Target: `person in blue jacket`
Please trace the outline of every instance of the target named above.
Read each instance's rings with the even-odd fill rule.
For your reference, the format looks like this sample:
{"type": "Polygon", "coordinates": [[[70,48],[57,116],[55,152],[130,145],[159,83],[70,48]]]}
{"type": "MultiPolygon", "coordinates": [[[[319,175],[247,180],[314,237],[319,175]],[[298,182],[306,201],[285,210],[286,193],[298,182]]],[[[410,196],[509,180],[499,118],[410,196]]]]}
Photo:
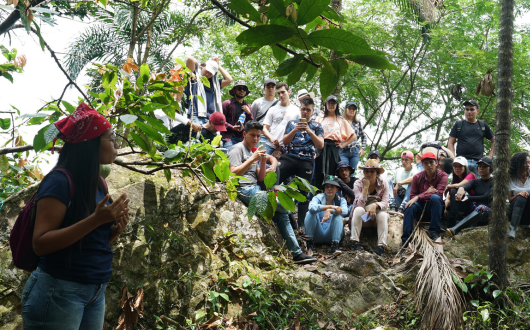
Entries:
{"type": "Polygon", "coordinates": [[[340,188],[338,180],[335,176],[327,176],[324,182],[324,192],[314,196],[309,205],[309,211],[305,218],[306,235],[308,239],[307,244],[308,249],[311,249],[314,255],[318,254],[314,243],[331,244],[331,249],[333,254],[340,254],[339,244],[344,234],[343,217],[348,216],[348,208],[346,199],[337,195],[340,188]]]}

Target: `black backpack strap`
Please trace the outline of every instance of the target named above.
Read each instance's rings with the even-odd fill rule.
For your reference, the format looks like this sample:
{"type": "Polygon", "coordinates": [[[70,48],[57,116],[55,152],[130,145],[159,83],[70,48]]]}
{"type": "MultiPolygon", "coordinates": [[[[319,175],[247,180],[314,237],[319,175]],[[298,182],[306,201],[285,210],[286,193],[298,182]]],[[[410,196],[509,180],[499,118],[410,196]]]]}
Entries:
{"type": "Polygon", "coordinates": [[[481,129],[483,137],[484,139],[485,133],[485,123],[483,121],[479,120],[478,121],[479,125],[481,129]]]}
{"type": "Polygon", "coordinates": [[[58,171],[64,173],[67,177],[69,185],[70,199],[70,203],[75,194],[75,188],[72,177],[71,173],[69,170],[62,168],[56,168],[55,171],[58,171]]]}
{"type": "Polygon", "coordinates": [[[259,121],[258,122],[263,119],[266,115],[269,109],[275,106],[279,101],[280,100],[276,100],[267,110],[265,113],[256,119],[255,120],[255,121],[259,121]]]}
{"type": "Polygon", "coordinates": [[[463,121],[465,120],[461,120],[457,122],[456,125],[457,135],[456,137],[458,138],[463,125],[463,121]]]}

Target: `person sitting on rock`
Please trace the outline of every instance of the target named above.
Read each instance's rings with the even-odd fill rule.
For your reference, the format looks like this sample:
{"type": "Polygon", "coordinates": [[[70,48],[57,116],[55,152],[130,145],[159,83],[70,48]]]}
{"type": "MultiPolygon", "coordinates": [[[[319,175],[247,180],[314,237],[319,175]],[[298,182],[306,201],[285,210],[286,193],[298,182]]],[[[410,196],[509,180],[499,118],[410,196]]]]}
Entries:
{"type": "Polygon", "coordinates": [[[314,196],[309,205],[309,213],[306,214],[305,223],[308,249],[311,249],[314,255],[318,254],[315,244],[331,244],[331,250],[334,255],[340,253],[339,244],[344,234],[343,217],[347,215],[347,203],[345,199],[339,196],[338,192],[340,188],[337,177],[331,176],[327,176],[324,182],[324,192],[314,196]]]}
{"type": "Polygon", "coordinates": [[[349,215],[353,207],[353,203],[355,199],[354,184],[358,178],[350,176],[353,171],[353,167],[348,164],[348,163],[344,161],[340,161],[337,165],[336,173],[338,176],[338,182],[340,186],[339,195],[346,199],[348,207],[348,213],[349,215]]]}
{"type": "Polygon", "coordinates": [[[412,152],[407,150],[403,152],[401,156],[401,160],[402,168],[399,168],[396,172],[396,183],[394,186],[393,193],[395,202],[394,206],[398,212],[403,214],[404,210],[404,207],[410,198],[410,184],[404,184],[403,181],[411,177],[417,173],[417,170],[413,163],[414,158],[412,152]]]}
{"type": "Polygon", "coordinates": [[[463,229],[476,225],[482,226],[488,224],[491,213],[492,192],[494,180],[491,176],[492,170],[492,160],[488,157],[483,157],[477,162],[477,166],[480,178],[472,180],[463,186],[459,188],[455,196],[455,203],[460,203],[466,205],[462,208],[472,209],[473,210],[470,214],[460,221],[456,223],[454,227],[447,229],[447,233],[451,236],[455,235],[463,229]],[[469,195],[470,190],[474,192],[473,196],[469,195]]]}
{"type": "MultiPolygon", "coordinates": [[[[380,178],[386,181],[388,185],[389,189],[389,205],[395,205],[394,194],[393,195],[394,185],[392,179],[386,176],[386,174],[384,175],[380,175],[380,178]]],[[[371,150],[368,155],[368,159],[372,159],[375,160],[380,163],[382,159],[381,158],[381,154],[376,150],[371,150]]]]}
{"type": "MultiPolygon", "coordinates": [[[[475,174],[469,171],[467,160],[463,157],[455,157],[453,164],[453,178],[451,184],[447,185],[446,189],[449,193],[445,200],[445,213],[448,224],[451,227],[462,220],[469,212],[469,208],[467,204],[460,203],[456,203],[455,198],[458,189],[476,178],[475,174]]],[[[474,190],[469,192],[474,195],[474,190]]]]}
{"type": "MultiPolygon", "coordinates": [[[[305,179],[310,182],[313,175],[314,158],[316,153],[316,149],[320,149],[324,146],[323,130],[322,125],[311,119],[314,109],[314,101],[311,97],[306,97],[301,100],[300,111],[301,118],[289,121],[286,126],[282,141],[286,148],[286,153],[282,155],[279,161],[281,165],[279,169],[280,175],[279,183],[283,183],[291,176],[297,176],[305,179]]],[[[309,201],[298,203],[298,226],[304,230],[305,218],[308,208],[309,201]]]]}
{"type": "Polygon", "coordinates": [[[441,217],[443,209],[442,195],[447,185],[448,175],[444,172],[436,167],[437,161],[436,156],[430,152],[422,154],[422,163],[424,171],[414,174],[411,185],[411,200],[406,204],[403,225],[402,243],[405,245],[413,230],[414,219],[419,219],[425,207],[425,214],[430,220],[430,226],[429,230],[431,239],[435,242],[439,237],[441,222],[441,217]]]}
{"type": "Polygon", "coordinates": [[[377,227],[378,237],[378,247],[372,251],[380,256],[384,253],[384,248],[387,244],[388,226],[388,214],[386,211],[388,204],[389,189],[387,181],[380,178],[380,175],[385,171],[375,159],[369,159],[364,166],[358,167],[363,170],[364,178],[355,182],[354,189],[356,198],[354,204],[354,208],[350,216],[352,218],[351,239],[353,243],[353,250],[364,250],[359,242],[360,235],[362,227],[377,227]]]}
{"type": "MultiPolygon", "coordinates": [[[[258,121],[250,121],[245,124],[245,129],[243,135],[243,141],[232,146],[228,153],[230,171],[238,176],[242,176],[248,180],[240,179],[237,191],[237,196],[244,204],[248,206],[252,197],[261,190],[258,181],[263,181],[266,175],[266,171],[271,171],[271,167],[277,168],[277,160],[266,152],[261,145],[256,149],[256,146],[260,139],[263,127],[258,121]],[[266,161],[272,164],[268,170],[266,168],[266,161]]],[[[276,211],[273,220],[277,225],[281,235],[286,242],[287,247],[292,253],[294,262],[297,264],[315,263],[316,259],[305,254],[301,250],[290,222],[287,211],[278,203],[276,211]]]]}
{"type": "Polygon", "coordinates": [[[530,159],[527,152],[518,152],[511,157],[510,170],[509,196],[510,208],[509,214],[510,224],[508,235],[508,237],[514,239],[519,225],[530,225],[530,203],[528,203],[528,199],[530,191],[530,182],[529,178],[530,168],[530,159]]]}

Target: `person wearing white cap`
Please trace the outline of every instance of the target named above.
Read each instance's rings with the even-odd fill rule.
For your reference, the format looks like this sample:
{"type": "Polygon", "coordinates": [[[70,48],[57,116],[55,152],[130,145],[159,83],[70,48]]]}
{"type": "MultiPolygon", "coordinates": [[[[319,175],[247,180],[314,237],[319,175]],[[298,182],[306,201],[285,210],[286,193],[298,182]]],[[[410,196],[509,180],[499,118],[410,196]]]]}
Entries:
{"type": "Polygon", "coordinates": [[[465,185],[472,180],[477,178],[475,174],[469,171],[468,166],[468,161],[463,157],[459,156],[454,159],[453,164],[453,178],[451,184],[447,185],[446,189],[449,193],[445,201],[445,212],[449,227],[453,226],[465,217],[467,209],[463,203],[456,203],[455,196],[459,188],[465,185]]]}
{"type": "Polygon", "coordinates": [[[189,80],[184,92],[188,99],[186,106],[188,110],[187,115],[196,123],[201,125],[207,123],[211,114],[215,112],[222,112],[222,94],[220,89],[232,83],[232,78],[228,72],[219,65],[219,58],[213,58],[200,65],[196,59],[189,57],[186,62],[186,66],[193,72],[194,76],[189,80]],[[201,77],[206,77],[210,83],[210,87],[205,86],[201,81],[201,77]],[[222,75],[224,79],[219,79],[217,74],[218,70],[222,75]],[[198,95],[205,102],[198,101],[198,95]]]}

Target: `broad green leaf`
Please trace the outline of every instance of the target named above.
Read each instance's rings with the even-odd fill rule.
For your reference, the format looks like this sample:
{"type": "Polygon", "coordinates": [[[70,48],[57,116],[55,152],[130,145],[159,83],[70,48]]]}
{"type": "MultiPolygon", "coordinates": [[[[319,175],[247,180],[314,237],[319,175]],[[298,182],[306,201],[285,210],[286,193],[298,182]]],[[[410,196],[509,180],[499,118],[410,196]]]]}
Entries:
{"type": "Polygon", "coordinates": [[[229,179],[230,175],[229,163],[225,161],[224,162],[220,162],[216,165],[214,167],[214,171],[217,176],[221,182],[225,182],[229,179]]]}
{"type": "Polygon", "coordinates": [[[294,184],[296,184],[292,186],[290,185],[293,189],[297,189],[295,188],[298,187],[298,189],[303,191],[310,192],[314,195],[318,190],[316,187],[311,185],[309,181],[303,178],[296,176],[294,180],[294,184]]]}
{"type": "Polygon", "coordinates": [[[4,77],[12,83],[13,83],[13,79],[12,75],[7,72],[0,72],[0,76],[3,76],[4,77]]]}
{"type": "Polygon", "coordinates": [[[126,114],[121,116],[120,115],[120,120],[126,125],[130,124],[137,120],[138,118],[138,116],[134,115],[126,114]]]}
{"type": "Polygon", "coordinates": [[[47,8],[41,7],[31,7],[30,9],[35,12],[39,12],[51,14],[57,14],[55,15],[61,14],[58,12],[47,8]]]}
{"type": "Polygon", "coordinates": [[[345,75],[347,71],[349,66],[346,60],[342,59],[338,59],[331,62],[331,63],[333,67],[337,73],[338,76],[341,77],[345,75]]]}
{"type": "Polygon", "coordinates": [[[158,130],[158,131],[168,135],[171,135],[172,133],[164,124],[160,119],[154,118],[147,116],[141,115],[140,117],[147,122],[154,128],[158,130]]]}
{"type": "Polygon", "coordinates": [[[168,183],[170,182],[171,178],[171,170],[166,168],[165,170],[164,168],[164,174],[168,183]]]}
{"type": "Polygon", "coordinates": [[[308,67],[309,63],[305,61],[302,61],[289,75],[287,80],[287,84],[290,86],[294,85],[295,83],[299,81],[301,77],[306,71],[308,67]]]}
{"type": "Polygon", "coordinates": [[[200,321],[203,317],[207,315],[205,312],[201,311],[199,312],[197,312],[195,316],[195,320],[196,322],[200,321]]]}
{"type": "Polygon", "coordinates": [[[319,54],[312,54],[312,57],[316,62],[321,64],[323,69],[325,68],[326,70],[335,71],[335,70],[331,64],[326,58],[319,54]]]}
{"type": "Polygon", "coordinates": [[[268,201],[267,192],[263,191],[258,191],[255,196],[257,196],[256,213],[260,217],[263,213],[268,203],[268,201]]]}
{"type": "Polygon", "coordinates": [[[0,155],[0,172],[4,172],[8,170],[9,168],[9,161],[6,155],[4,154],[5,155],[0,155]]]}
{"type": "Polygon", "coordinates": [[[28,122],[28,124],[33,125],[38,125],[45,121],[48,118],[44,117],[32,117],[28,122]]]}
{"type": "Polygon", "coordinates": [[[201,77],[201,81],[206,87],[210,88],[210,81],[204,76],[201,77]]]}
{"type": "Polygon", "coordinates": [[[249,222],[252,218],[256,213],[257,198],[257,194],[253,196],[252,197],[248,206],[248,216],[249,222]]]}
{"type": "Polygon", "coordinates": [[[269,189],[275,185],[277,180],[277,174],[274,172],[270,172],[265,176],[264,183],[267,189],[269,189]]]}
{"type": "Polygon", "coordinates": [[[329,8],[330,0],[302,0],[299,7],[298,11],[297,22],[296,20],[297,25],[301,26],[306,24],[310,22],[323,13],[323,11],[329,8]]]}
{"type": "Polygon", "coordinates": [[[147,63],[143,63],[140,68],[140,77],[142,78],[143,84],[147,84],[149,80],[150,71],[147,63]]]}
{"type": "Polygon", "coordinates": [[[10,11],[14,11],[16,8],[12,6],[8,5],[0,5],[0,9],[2,9],[10,11]]]}
{"type": "Polygon", "coordinates": [[[228,196],[232,201],[235,201],[237,199],[237,195],[235,186],[234,185],[231,181],[227,181],[226,184],[226,188],[228,196]]]}
{"type": "Polygon", "coordinates": [[[219,296],[220,296],[227,301],[229,301],[229,297],[228,295],[224,293],[220,293],[219,296]]]}
{"type": "Polygon", "coordinates": [[[281,190],[279,191],[285,192],[287,190],[286,186],[280,185],[275,185],[274,184],[273,189],[281,190]]]}
{"type": "MultiPolygon", "coordinates": [[[[37,152],[43,150],[47,145],[44,135],[47,130],[49,126],[50,125],[47,125],[39,130],[37,134],[35,136],[33,141],[33,145],[35,152],[37,152]]],[[[49,124],[52,125],[54,124],[49,124]]]]}
{"type": "Polygon", "coordinates": [[[20,167],[12,165],[9,165],[9,167],[17,172],[21,172],[22,170],[20,167]]]}
{"type": "Polygon", "coordinates": [[[336,72],[328,70],[324,67],[321,71],[319,83],[320,83],[320,92],[323,99],[327,98],[335,89],[336,88],[339,81],[339,77],[336,72]]]}
{"type": "Polygon", "coordinates": [[[328,8],[328,9],[323,11],[322,15],[327,18],[339,22],[345,22],[345,21],[342,15],[336,12],[333,8],[329,7],[328,8]]]}
{"type": "MultiPolygon", "coordinates": [[[[164,152],[164,157],[167,158],[173,158],[177,156],[178,154],[182,152],[182,150],[178,150],[170,149],[164,152]]],[[[179,149],[182,149],[178,147],[176,147],[179,149]]]]}
{"type": "Polygon", "coordinates": [[[350,55],[345,58],[347,59],[361,65],[364,65],[371,68],[378,69],[399,70],[396,66],[388,61],[384,56],[376,55],[350,55]]]}
{"type": "Polygon", "coordinates": [[[471,300],[470,303],[475,307],[479,307],[479,300],[471,300]]]}
{"type": "Polygon", "coordinates": [[[305,196],[299,192],[291,189],[286,189],[285,193],[291,197],[292,198],[300,202],[304,202],[307,200],[306,196],[305,196]]]}
{"type": "Polygon", "coordinates": [[[134,132],[130,132],[130,135],[135,143],[143,150],[147,152],[150,152],[151,149],[144,139],[135,133],[134,132]]]}
{"type": "Polygon", "coordinates": [[[11,118],[0,118],[0,128],[2,128],[4,130],[8,130],[10,128],[11,124],[11,118]]]}
{"type": "Polygon", "coordinates": [[[467,283],[471,282],[473,280],[474,276],[473,274],[469,274],[464,278],[464,282],[467,283]]]}
{"type": "Polygon", "coordinates": [[[216,180],[216,176],[213,170],[211,165],[207,163],[208,164],[202,164],[201,167],[203,171],[203,173],[208,182],[212,185],[215,185],[216,180]]]}
{"type": "Polygon", "coordinates": [[[286,11],[287,5],[286,5],[284,0],[271,0],[269,1],[270,5],[270,8],[272,5],[276,11],[280,13],[281,16],[286,17],[286,11]]]}
{"type": "Polygon", "coordinates": [[[493,298],[495,299],[503,292],[500,290],[494,290],[493,293],[493,298]]]}
{"type": "Polygon", "coordinates": [[[236,39],[237,42],[251,46],[260,46],[272,44],[280,42],[293,36],[294,34],[294,30],[288,27],[279,25],[260,25],[249,29],[242,32],[236,39]]]}
{"type": "Polygon", "coordinates": [[[210,143],[211,146],[215,147],[219,146],[222,138],[222,135],[217,135],[210,143]]]}
{"type": "Polygon", "coordinates": [[[299,54],[295,56],[288,59],[281,63],[276,71],[275,75],[278,76],[284,76],[289,74],[290,73],[297,67],[304,57],[304,55],[303,54],[299,54]]]}
{"type": "Polygon", "coordinates": [[[279,201],[282,206],[287,210],[292,211],[290,212],[295,212],[295,204],[294,200],[285,193],[281,192],[282,191],[277,191],[276,193],[279,201]]]}
{"type": "Polygon", "coordinates": [[[203,104],[205,104],[204,99],[203,100],[202,96],[198,95],[194,95],[198,100],[199,101],[203,104]]]}
{"type": "Polygon", "coordinates": [[[277,208],[277,201],[275,193],[273,191],[269,191],[271,192],[268,192],[268,203],[266,208],[264,212],[263,213],[263,218],[270,222],[273,218],[277,208]]]}
{"type": "Polygon", "coordinates": [[[65,108],[67,112],[71,114],[72,113],[77,109],[72,105],[66,101],[63,100],[61,103],[65,108]]]}
{"type": "Polygon", "coordinates": [[[313,65],[309,65],[308,69],[306,70],[307,74],[306,81],[308,82],[312,81],[318,69],[319,68],[313,65]]]}
{"type": "Polygon", "coordinates": [[[482,320],[484,323],[488,321],[489,319],[489,310],[487,309],[483,309],[480,311],[482,316],[482,320]]]}
{"type": "Polygon", "coordinates": [[[245,18],[249,18],[253,21],[258,22],[260,18],[260,16],[257,10],[246,0],[231,0],[227,5],[228,7],[239,14],[245,18]]]}
{"type": "Polygon", "coordinates": [[[309,40],[315,44],[321,46],[348,54],[374,54],[375,52],[362,37],[356,35],[348,31],[340,29],[324,29],[322,30],[315,31],[308,35],[309,40]]]}
{"type": "Polygon", "coordinates": [[[241,56],[247,56],[252,54],[258,51],[262,46],[258,46],[256,47],[246,47],[241,50],[240,55],[241,56]]]}
{"type": "Polygon", "coordinates": [[[269,47],[271,47],[273,52],[273,56],[275,57],[278,62],[282,62],[285,58],[287,55],[287,51],[281,48],[276,45],[272,45],[269,47]]]}

